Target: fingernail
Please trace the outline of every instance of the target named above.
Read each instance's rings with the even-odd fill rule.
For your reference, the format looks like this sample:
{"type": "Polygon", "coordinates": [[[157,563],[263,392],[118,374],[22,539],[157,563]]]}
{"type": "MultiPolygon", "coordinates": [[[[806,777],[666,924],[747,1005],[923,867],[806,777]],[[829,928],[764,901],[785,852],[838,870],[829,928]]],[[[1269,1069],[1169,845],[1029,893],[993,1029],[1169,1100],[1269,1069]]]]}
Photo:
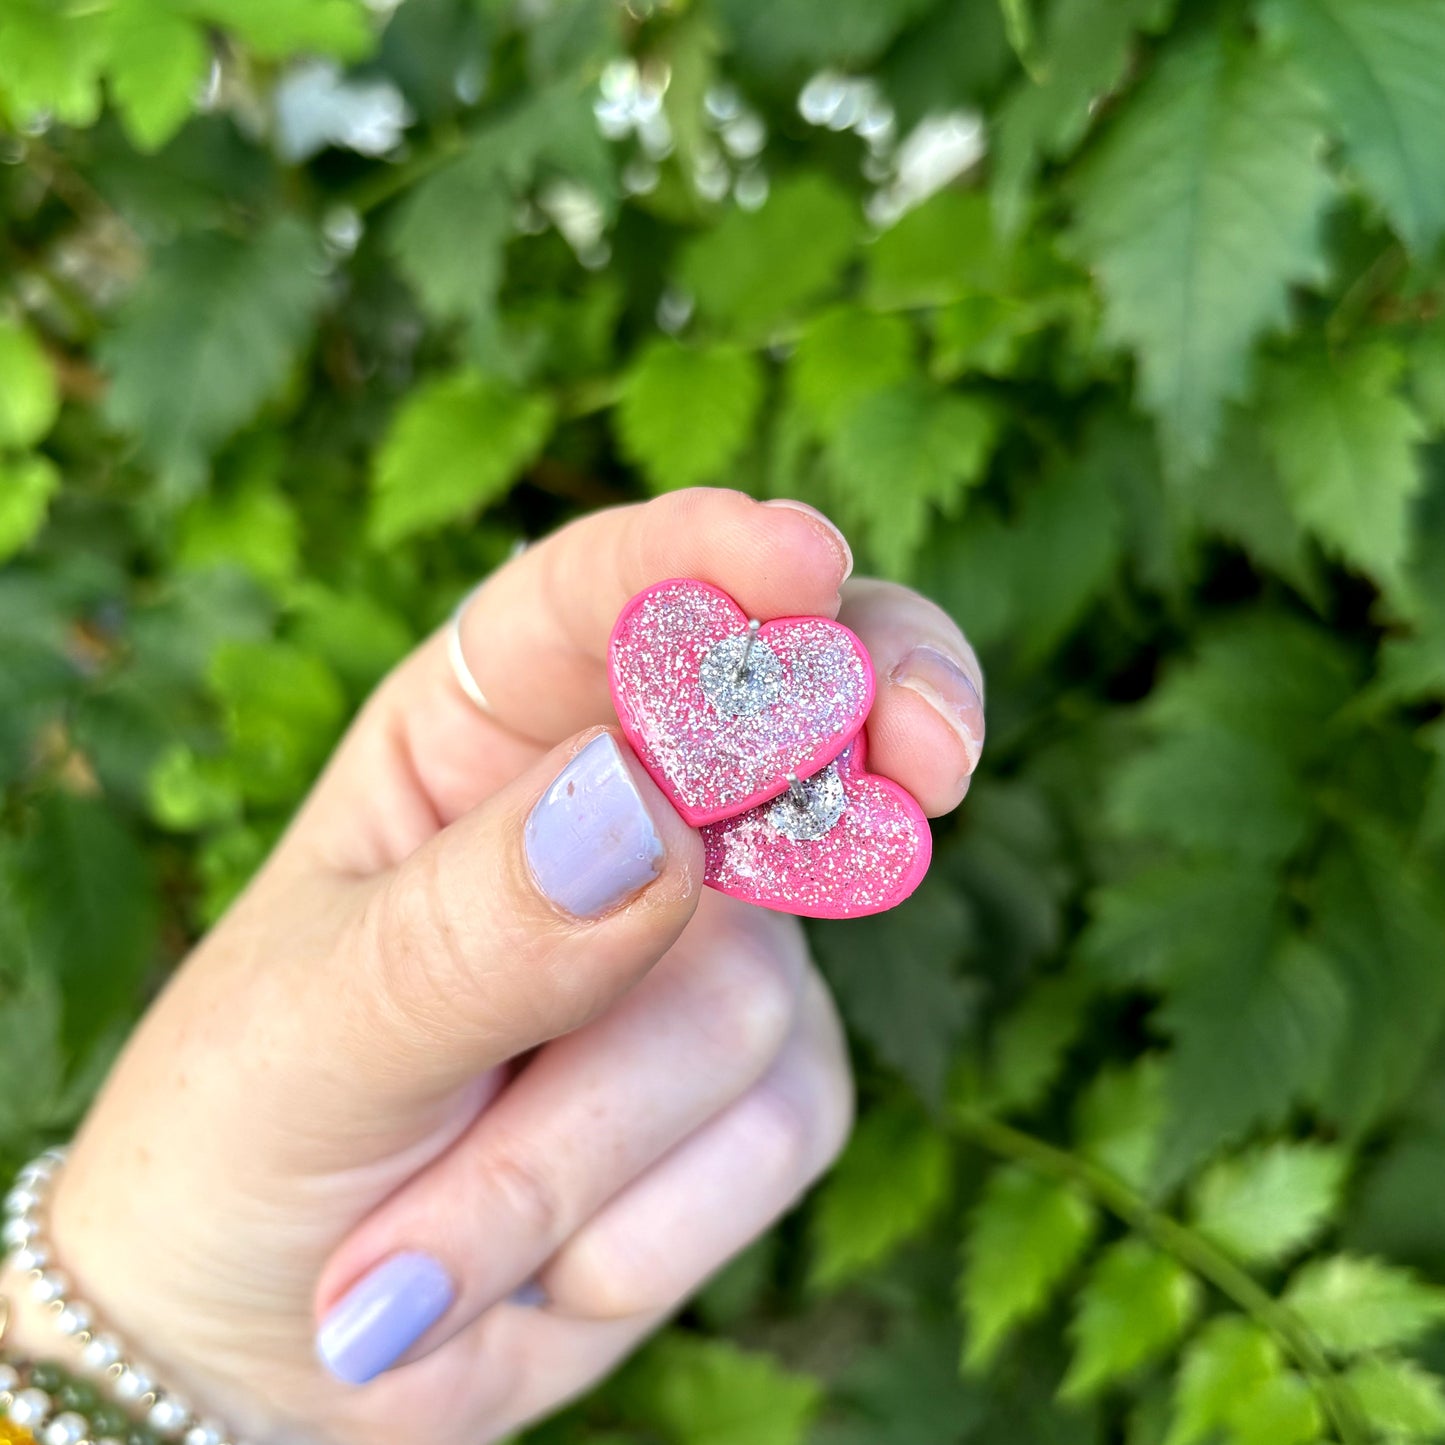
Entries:
{"type": "Polygon", "coordinates": [[[525,856],[540,890],[556,905],[578,918],[595,917],[633,895],[659,875],[666,855],[659,834],[613,736],[603,732],[575,755],[534,807],[525,825],[525,856]]]}
{"type": "Polygon", "coordinates": [[[366,1276],[332,1308],[319,1329],[316,1344],[321,1361],[334,1376],[349,1384],[363,1384],[392,1367],[447,1311],[456,1295],[450,1278],[439,1262],[422,1253],[400,1253],[390,1257],[366,1276]]]}
{"type": "Polygon", "coordinates": [[[841,530],[823,513],[809,504],[791,499],[771,499],[762,504],[767,506],[792,510],[803,514],[812,519],[824,529],[838,552],[843,566],[841,581],[846,581],[852,574],[854,563],[850,546],[841,530]]]}
{"type": "Polygon", "coordinates": [[[982,751],[985,733],[984,709],[979,692],[963,665],[945,652],[928,644],[920,644],[912,649],[891,671],[890,682],[914,691],[928,702],[950,725],[962,741],[968,758],[970,775],[977,766],[982,751]]]}

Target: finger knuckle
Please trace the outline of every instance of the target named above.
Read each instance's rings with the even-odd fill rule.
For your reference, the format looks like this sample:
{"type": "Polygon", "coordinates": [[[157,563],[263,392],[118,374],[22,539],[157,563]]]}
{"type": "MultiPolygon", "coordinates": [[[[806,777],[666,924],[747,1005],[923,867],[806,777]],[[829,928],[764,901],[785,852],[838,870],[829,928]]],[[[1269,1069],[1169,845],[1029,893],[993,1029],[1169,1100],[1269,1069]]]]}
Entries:
{"type": "Polygon", "coordinates": [[[534,1151],[517,1139],[507,1138],[493,1143],[483,1163],[486,1187],[509,1218],[517,1222],[529,1238],[544,1241],[561,1239],[566,1233],[566,1208],[554,1173],[534,1151]]]}
{"type": "Polygon", "coordinates": [[[723,949],[713,957],[708,968],[699,970],[695,982],[694,1020],[710,1056],[729,1067],[756,1075],[776,1056],[791,1031],[797,1010],[797,983],[794,970],[776,952],[760,949],[753,941],[746,946],[723,949]]]}

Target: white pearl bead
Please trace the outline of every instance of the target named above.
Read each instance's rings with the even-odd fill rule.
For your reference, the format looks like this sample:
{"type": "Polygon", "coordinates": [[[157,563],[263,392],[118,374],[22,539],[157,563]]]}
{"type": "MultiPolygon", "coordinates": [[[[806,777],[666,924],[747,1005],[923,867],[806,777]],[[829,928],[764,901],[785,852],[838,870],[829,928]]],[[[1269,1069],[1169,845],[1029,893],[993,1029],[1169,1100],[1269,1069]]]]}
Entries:
{"type": "Polygon", "coordinates": [[[24,1185],[18,1184],[4,1197],[4,1209],[7,1214],[12,1216],[27,1215],[34,1211],[40,1203],[40,1196],[24,1185]]]}
{"type": "Polygon", "coordinates": [[[90,1306],[81,1301],[67,1302],[67,1306],[56,1316],[56,1326],[60,1333],[66,1336],[73,1336],[89,1331],[94,1323],[93,1311],[90,1306]]]}
{"type": "Polygon", "coordinates": [[[122,1348],[119,1341],[112,1335],[101,1332],[96,1334],[83,1347],[81,1357],[86,1370],[96,1373],[102,1373],[116,1363],[121,1358],[122,1348]]]}
{"type": "Polygon", "coordinates": [[[154,1429],[164,1434],[178,1431],[185,1427],[190,1419],[190,1407],[180,1398],[169,1396],[162,1396],[153,1405],[148,1415],[148,1423],[154,1429]]]}
{"type": "Polygon", "coordinates": [[[43,1270],[49,1264],[50,1258],[49,1251],[37,1237],[32,1239],[29,1243],[13,1251],[10,1256],[11,1261],[15,1268],[24,1274],[36,1269],[43,1270]]]}
{"type": "Polygon", "coordinates": [[[0,1237],[6,1246],[13,1249],[23,1246],[41,1233],[39,1223],[27,1217],[15,1217],[7,1220],[0,1232],[0,1237]]]}
{"type": "Polygon", "coordinates": [[[68,1156],[69,1150],[68,1146],[53,1146],[46,1150],[39,1156],[39,1160],[48,1161],[54,1166],[62,1165],[68,1156]]]}
{"type": "Polygon", "coordinates": [[[140,1366],[126,1365],[114,1381],[113,1392],[116,1398],[125,1403],[134,1403],[154,1391],[154,1381],[140,1366]]]}
{"type": "Polygon", "coordinates": [[[45,1445],[77,1445],[86,1438],[89,1423],[84,1416],[74,1412],[65,1412],[55,1417],[43,1430],[42,1439],[45,1445]]]}
{"type": "Polygon", "coordinates": [[[223,1430],[212,1421],[200,1421],[191,1427],[184,1436],[183,1445],[225,1445],[223,1430]]]}
{"type": "Polygon", "coordinates": [[[26,1426],[38,1425],[48,1415],[51,1404],[49,1395],[39,1389],[29,1388],[18,1392],[10,1403],[9,1412],[10,1417],[17,1425],[26,1426]]]}
{"type": "Polygon", "coordinates": [[[32,1285],[32,1295],[38,1302],[49,1303],[63,1299],[70,1291],[70,1280],[61,1270],[50,1270],[43,1273],[32,1285]]]}
{"type": "Polygon", "coordinates": [[[20,1172],[16,1182],[28,1188],[33,1188],[38,1185],[42,1186],[49,1183],[55,1172],[56,1167],[55,1162],[41,1157],[26,1165],[20,1172]]]}
{"type": "Polygon", "coordinates": [[[0,1363],[0,1391],[14,1391],[19,1383],[19,1372],[15,1367],[0,1363]]]}

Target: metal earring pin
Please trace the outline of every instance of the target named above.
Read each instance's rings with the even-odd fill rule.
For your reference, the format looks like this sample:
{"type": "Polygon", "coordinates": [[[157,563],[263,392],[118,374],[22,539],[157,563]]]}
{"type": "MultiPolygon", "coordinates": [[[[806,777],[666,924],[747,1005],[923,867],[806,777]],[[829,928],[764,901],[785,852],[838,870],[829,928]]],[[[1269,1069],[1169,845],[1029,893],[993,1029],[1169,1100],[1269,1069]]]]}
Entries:
{"type": "Polygon", "coordinates": [[[794,804],[811,815],[813,811],[811,798],[807,790],[795,772],[790,771],[786,774],[789,794],[794,804]]]}
{"type": "Polygon", "coordinates": [[[760,619],[754,618],[749,621],[741,655],[733,674],[733,680],[740,683],[750,672],[751,659],[761,625],[760,619]]]}

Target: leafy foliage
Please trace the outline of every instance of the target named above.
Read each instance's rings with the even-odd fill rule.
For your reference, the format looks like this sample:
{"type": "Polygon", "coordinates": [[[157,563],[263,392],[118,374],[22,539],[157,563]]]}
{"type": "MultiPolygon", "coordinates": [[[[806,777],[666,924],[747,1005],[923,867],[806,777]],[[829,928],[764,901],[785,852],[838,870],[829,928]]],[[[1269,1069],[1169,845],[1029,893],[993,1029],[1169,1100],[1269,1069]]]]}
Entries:
{"type": "Polygon", "coordinates": [[[990,745],[961,814],[939,824],[934,874],[904,910],[811,933],[856,1045],[862,1121],[838,1172],[779,1234],[745,1256],[615,1381],[533,1434],[539,1445],[1312,1445],[1445,1439],[1445,1239],[1436,1205],[1445,1157],[1445,888],[1445,11],[1436,0],[791,0],[523,5],[504,0],[116,0],[107,6],[0,0],[0,1033],[0,1151],[9,1159],[71,1128],[148,993],[254,872],[351,713],[390,666],[515,545],[583,511],[701,482],[812,501],[847,527],[861,568],[920,585],[965,626],[989,673],[990,745]]]}

